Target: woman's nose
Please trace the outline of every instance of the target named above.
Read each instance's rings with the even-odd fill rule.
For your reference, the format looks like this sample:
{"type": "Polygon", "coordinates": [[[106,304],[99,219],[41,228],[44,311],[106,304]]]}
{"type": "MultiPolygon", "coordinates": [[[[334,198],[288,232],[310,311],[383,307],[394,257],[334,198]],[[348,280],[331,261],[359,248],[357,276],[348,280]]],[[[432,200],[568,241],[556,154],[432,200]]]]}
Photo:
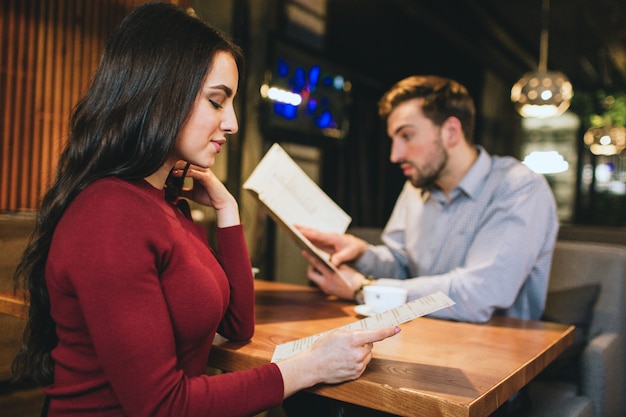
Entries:
{"type": "Polygon", "coordinates": [[[220,126],[223,131],[229,134],[234,134],[238,132],[238,124],[236,115],[233,107],[231,106],[227,112],[225,112],[224,117],[220,126]]]}

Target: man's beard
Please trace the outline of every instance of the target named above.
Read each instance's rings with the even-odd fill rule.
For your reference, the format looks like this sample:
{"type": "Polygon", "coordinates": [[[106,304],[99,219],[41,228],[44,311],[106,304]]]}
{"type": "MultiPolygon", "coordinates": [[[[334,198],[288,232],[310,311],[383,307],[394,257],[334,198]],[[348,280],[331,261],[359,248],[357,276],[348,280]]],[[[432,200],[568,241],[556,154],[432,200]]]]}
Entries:
{"type": "Polygon", "coordinates": [[[410,161],[404,161],[409,163],[414,167],[415,171],[414,175],[411,176],[407,179],[417,188],[431,188],[436,182],[438,180],[446,165],[448,160],[448,155],[442,144],[440,137],[433,159],[420,168],[410,161]]]}

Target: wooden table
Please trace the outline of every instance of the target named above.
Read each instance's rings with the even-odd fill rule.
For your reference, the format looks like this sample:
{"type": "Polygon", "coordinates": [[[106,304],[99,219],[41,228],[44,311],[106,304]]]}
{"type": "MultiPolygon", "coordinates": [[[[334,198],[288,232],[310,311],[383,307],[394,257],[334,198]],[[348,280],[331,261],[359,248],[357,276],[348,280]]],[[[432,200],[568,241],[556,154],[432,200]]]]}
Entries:
{"type": "MultiPolygon", "coordinates": [[[[462,323],[422,317],[401,325],[402,330],[398,335],[375,344],[372,360],[362,377],[354,381],[336,385],[321,385],[311,388],[310,392],[323,396],[403,416],[487,416],[518,391],[560,354],[573,340],[573,326],[498,317],[485,324],[462,323]]],[[[324,296],[318,290],[304,286],[258,280],[255,281],[256,297],[256,330],[251,342],[232,343],[218,336],[209,359],[209,366],[228,371],[242,370],[268,363],[276,345],[338,327],[362,318],[355,313],[353,304],[324,296]]]]}
{"type": "Polygon", "coordinates": [[[28,313],[27,309],[24,304],[24,298],[21,292],[16,295],[13,291],[0,291],[0,314],[4,314],[18,318],[28,318],[28,313]]]}

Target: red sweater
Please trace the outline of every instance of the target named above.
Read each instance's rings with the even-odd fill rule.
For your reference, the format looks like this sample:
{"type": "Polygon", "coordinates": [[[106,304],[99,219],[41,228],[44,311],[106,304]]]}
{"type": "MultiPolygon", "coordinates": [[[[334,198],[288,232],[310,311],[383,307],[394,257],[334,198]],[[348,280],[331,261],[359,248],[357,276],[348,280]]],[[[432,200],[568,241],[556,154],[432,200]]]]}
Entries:
{"type": "Polygon", "coordinates": [[[153,188],[146,181],[128,182],[108,177],[91,184],[70,204],[55,230],[46,267],[46,280],[59,343],[53,351],[55,382],[45,390],[51,397],[49,416],[221,416],[245,416],[281,404],[284,388],[280,371],[274,363],[246,371],[205,376],[206,362],[216,332],[232,340],[248,340],[254,332],[254,294],[250,263],[241,225],[217,230],[219,257],[215,256],[209,246],[205,231],[164,200],[164,191],[153,188]]]}

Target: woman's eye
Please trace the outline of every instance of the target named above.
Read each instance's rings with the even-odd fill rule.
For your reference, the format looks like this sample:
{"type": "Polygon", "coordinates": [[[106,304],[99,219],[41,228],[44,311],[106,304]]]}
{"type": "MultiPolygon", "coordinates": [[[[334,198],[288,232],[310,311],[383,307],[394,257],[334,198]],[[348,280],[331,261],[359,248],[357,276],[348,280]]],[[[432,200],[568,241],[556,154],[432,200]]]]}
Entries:
{"type": "Polygon", "coordinates": [[[209,101],[214,108],[217,109],[221,109],[224,107],[219,103],[217,103],[217,102],[210,99],[209,100],[209,101]]]}

